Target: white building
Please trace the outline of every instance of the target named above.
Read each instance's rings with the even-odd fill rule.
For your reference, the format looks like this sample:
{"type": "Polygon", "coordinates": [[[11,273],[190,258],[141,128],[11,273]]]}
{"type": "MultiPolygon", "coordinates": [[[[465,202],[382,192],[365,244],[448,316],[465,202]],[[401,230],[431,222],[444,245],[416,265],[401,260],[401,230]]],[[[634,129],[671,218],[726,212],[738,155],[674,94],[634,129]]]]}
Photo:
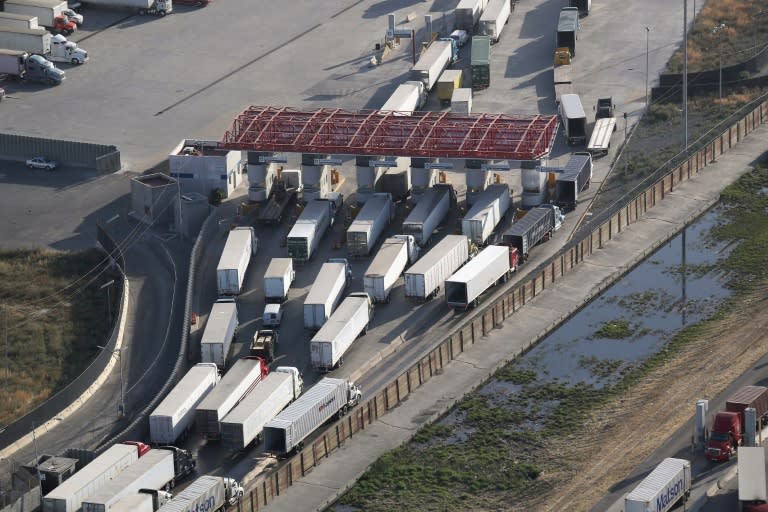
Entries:
{"type": "Polygon", "coordinates": [[[228,197],[246,178],[246,153],[241,151],[217,149],[217,142],[184,139],[176,146],[169,156],[169,162],[170,176],[177,179],[180,184],[182,193],[199,193],[209,197],[212,191],[218,188],[224,191],[224,197],[228,197]]]}

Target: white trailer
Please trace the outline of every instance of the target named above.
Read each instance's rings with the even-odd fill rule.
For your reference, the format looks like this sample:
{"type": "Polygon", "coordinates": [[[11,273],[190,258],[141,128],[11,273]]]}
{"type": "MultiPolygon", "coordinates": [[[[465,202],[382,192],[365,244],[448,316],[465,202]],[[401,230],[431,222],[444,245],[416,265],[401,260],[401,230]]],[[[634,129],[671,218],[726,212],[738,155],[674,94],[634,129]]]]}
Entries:
{"type": "Polygon", "coordinates": [[[37,16],[26,14],[18,14],[6,12],[0,12],[0,27],[4,28],[7,27],[23,28],[28,29],[40,29],[37,16]]]}
{"type": "Polygon", "coordinates": [[[587,147],[587,151],[594,155],[605,155],[609,152],[611,138],[616,128],[616,117],[599,118],[595,123],[587,147]]]}
{"type": "Polygon", "coordinates": [[[43,499],[43,512],[76,512],[81,509],[83,499],[97,492],[104,486],[111,481],[126,468],[139,459],[137,446],[122,444],[115,444],[108,449],[49,493],[43,499]]]}
{"type": "Polygon", "coordinates": [[[452,203],[453,193],[451,185],[444,185],[436,184],[425,192],[420,198],[418,203],[405,220],[402,225],[402,232],[407,235],[412,235],[417,243],[422,247],[427,245],[433,233],[446,217],[452,203]]]}
{"type": "Polygon", "coordinates": [[[343,356],[357,338],[367,332],[369,323],[373,316],[373,301],[367,293],[351,293],[331,315],[323,326],[310,341],[310,355],[312,367],[319,371],[328,372],[343,364],[343,356]]]}
{"type": "Polygon", "coordinates": [[[451,112],[462,114],[470,114],[472,111],[472,88],[458,88],[453,91],[451,99],[451,112]]]}
{"type": "Polygon", "coordinates": [[[408,264],[414,262],[417,257],[416,247],[414,237],[410,235],[397,235],[385,240],[364,275],[364,291],[370,295],[374,302],[389,302],[392,289],[408,264]]]}
{"type": "Polygon", "coordinates": [[[367,257],[394,216],[394,208],[390,193],[375,193],[364,205],[346,231],[348,257],[367,257]]]}
{"type": "Polygon", "coordinates": [[[54,27],[56,17],[61,16],[64,10],[68,8],[67,0],[5,0],[3,12],[15,14],[20,14],[37,17],[37,22],[40,26],[47,27],[54,27]]]}
{"type": "Polygon", "coordinates": [[[238,482],[233,479],[219,476],[204,475],[197,479],[180,493],[158,510],[158,512],[217,512],[224,509],[228,505],[234,505],[245,492],[238,482]]]}
{"type": "Polygon", "coordinates": [[[380,110],[395,112],[400,115],[410,114],[414,111],[420,109],[426,101],[427,95],[423,82],[419,81],[408,81],[399,85],[380,110]]]}
{"type": "Polygon", "coordinates": [[[0,48],[23,51],[45,55],[50,53],[51,49],[51,41],[52,35],[44,29],[33,29],[18,27],[0,25],[0,48]]]}
{"type": "Polygon", "coordinates": [[[635,489],[625,496],[624,512],[666,512],[672,508],[681,500],[687,500],[691,490],[691,464],[688,460],[673,458],[667,458],[662,461],[651,473],[642,480],[635,489]]]}
{"type": "Polygon", "coordinates": [[[412,79],[421,81],[424,85],[427,91],[430,91],[437,81],[440,75],[450,64],[452,60],[452,48],[451,43],[447,41],[438,40],[433,42],[421,56],[411,70],[412,79]]]}
{"type": "Polygon", "coordinates": [[[215,363],[221,370],[225,367],[232,341],[239,323],[236,303],[232,300],[223,299],[214,303],[201,339],[201,363],[215,363]]]}
{"type": "Polygon", "coordinates": [[[208,440],[220,440],[220,421],[244,398],[255,388],[268,373],[268,369],[261,358],[255,357],[246,357],[238,360],[222,378],[218,385],[202,400],[195,410],[196,426],[198,431],[208,440]]]}
{"type": "Polygon", "coordinates": [[[263,382],[229,413],[224,418],[221,423],[221,436],[223,445],[235,451],[243,450],[255,440],[258,442],[262,434],[263,427],[288,405],[299,397],[303,389],[303,381],[298,369],[294,367],[278,367],[265,378],[263,382]]]}
{"type": "Polygon", "coordinates": [[[287,247],[288,255],[295,260],[304,262],[309,260],[320,242],[327,229],[331,225],[335,210],[334,203],[330,201],[321,199],[316,199],[308,202],[299,216],[293,227],[287,235],[287,247]]]}
{"type": "Polygon", "coordinates": [[[283,303],[287,298],[289,289],[295,278],[295,274],[292,258],[272,258],[264,276],[264,289],[266,302],[271,303],[283,303]]]}
{"type": "Polygon", "coordinates": [[[454,11],[455,17],[455,25],[457,29],[461,29],[467,31],[468,35],[474,33],[474,27],[479,20],[488,2],[487,0],[461,0],[454,11]]]}
{"type": "Polygon", "coordinates": [[[766,487],[766,457],[765,448],[761,446],[752,447],[750,446],[743,446],[738,449],[737,473],[738,475],[738,497],[741,511],[748,510],[750,505],[754,505],[763,506],[768,500],[768,491],[766,487]]]}
{"type": "Polygon", "coordinates": [[[187,432],[194,420],[195,409],[204,398],[217,384],[219,380],[219,375],[217,367],[214,363],[198,363],[188,371],[165,398],[149,416],[150,439],[153,443],[161,445],[172,445],[187,432]]]}
{"type": "Polygon", "coordinates": [[[583,108],[580,98],[577,94],[562,94],[559,106],[559,112],[562,124],[565,132],[566,140],[569,145],[586,143],[586,114],[583,108]]]}
{"type": "Polygon", "coordinates": [[[435,246],[415,264],[405,272],[405,295],[423,300],[431,298],[438,292],[444,281],[464,264],[469,258],[469,243],[467,237],[463,235],[448,235],[435,246]]]}
{"type": "Polygon", "coordinates": [[[338,379],[325,377],[313,386],[292,404],[279,414],[264,427],[264,448],[266,452],[271,453],[279,457],[287,455],[295,449],[302,449],[304,439],[326,421],[335,415],[343,416],[349,409],[359,403],[362,397],[360,389],[351,382],[345,379],[338,379]]]}
{"type": "Polygon", "coordinates": [[[481,295],[492,286],[500,281],[506,281],[512,270],[510,263],[510,247],[492,245],[485,248],[464,266],[445,281],[445,295],[447,304],[452,307],[465,309],[471,306],[476,306],[481,295]]]}
{"type": "Polygon", "coordinates": [[[139,15],[145,15],[150,14],[160,16],[164,16],[173,12],[172,0],[86,0],[87,5],[91,5],[112,8],[125,8],[137,11],[139,15]]]}
{"type": "Polygon", "coordinates": [[[323,265],[305,300],[303,307],[304,328],[318,330],[323,326],[343,297],[343,293],[347,285],[347,266],[343,263],[328,262],[323,265]]]}
{"type": "Polygon", "coordinates": [[[217,267],[217,283],[219,296],[228,296],[240,294],[245,279],[245,275],[253,254],[257,253],[258,240],[252,227],[243,226],[232,229],[228,236],[217,267]]]}
{"type": "Polygon", "coordinates": [[[172,496],[171,494],[163,491],[156,491],[150,494],[149,489],[143,489],[137,493],[128,495],[121,498],[110,506],[110,512],[156,512],[162,506],[170,500],[172,496]]]}
{"type": "Polygon", "coordinates": [[[510,202],[510,192],[507,184],[495,184],[490,186],[475,199],[475,203],[462,220],[462,233],[478,245],[484,245],[508,210],[510,202]]]}
{"type": "Polygon", "coordinates": [[[490,37],[492,43],[497,43],[511,13],[511,0],[490,0],[486,8],[482,14],[479,21],[479,35],[484,35],[490,37]]]}

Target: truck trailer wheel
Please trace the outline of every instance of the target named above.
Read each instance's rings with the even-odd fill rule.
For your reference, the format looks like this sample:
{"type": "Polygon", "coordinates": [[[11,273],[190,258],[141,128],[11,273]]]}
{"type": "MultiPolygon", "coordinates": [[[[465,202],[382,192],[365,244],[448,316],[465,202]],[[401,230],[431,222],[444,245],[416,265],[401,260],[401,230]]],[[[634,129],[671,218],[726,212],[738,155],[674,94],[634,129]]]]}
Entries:
{"type": "Polygon", "coordinates": [[[158,14],[161,17],[167,16],[165,15],[167,14],[165,10],[160,10],[158,14]]]}
{"type": "Polygon", "coordinates": [[[80,64],[81,63],[77,60],[79,59],[74,58],[72,59],[71,60],[71,64],[76,65],[80,64]]]}
{"type": "Polygon", "coordinates": [[[147,14],[147,10],[144,8],[140,8],[138,12],[139,15],[143,16],[147,14]]]}

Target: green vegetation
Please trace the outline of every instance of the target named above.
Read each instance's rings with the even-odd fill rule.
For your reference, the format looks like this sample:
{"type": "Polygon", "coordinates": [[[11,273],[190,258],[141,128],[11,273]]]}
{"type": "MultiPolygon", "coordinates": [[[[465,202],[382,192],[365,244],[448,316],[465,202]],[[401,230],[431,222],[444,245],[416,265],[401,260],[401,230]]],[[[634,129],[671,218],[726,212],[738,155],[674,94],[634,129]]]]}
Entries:
{"type": "Polygon", "coordinates": [[[105,343],[110,331],[106,293],[98,287],[112,278],[117,282],[111,288],[112,312],[114,316],[120,292],[118,274],[110,269],[99,275],[95,272],[80,280],[92,268],[104,269],[104,254],[96,250],[89,250],[78,253],[63,253],[46,250],[0,250],[0,313],[3,336],[0,340],[0,378],[4,389],[0,396],[0,425],[6,425],[29,411],[70,382],[86,368],[98,351],[96,345],[105,343]]]}
{"type": "Polygon", "coordinates": [[[620,339],[624,339],[632,336],[636,332],[628,320],[620,319],[618,320],[610,321],[605,323],[594,333],[593,338],[620,339]]]}

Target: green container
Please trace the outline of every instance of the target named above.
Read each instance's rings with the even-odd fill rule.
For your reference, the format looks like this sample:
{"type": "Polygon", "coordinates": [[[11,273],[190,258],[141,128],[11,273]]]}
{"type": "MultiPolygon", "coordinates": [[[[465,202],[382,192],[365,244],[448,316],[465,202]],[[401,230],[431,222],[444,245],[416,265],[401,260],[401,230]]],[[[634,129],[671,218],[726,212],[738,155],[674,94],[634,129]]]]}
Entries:
{"type": "Polygon", "coordinates": [[[490,63],[491,41],[490,37],[486,36],[472,36],[471,51],[471,69],[472,89],[474,90],[486,88],[490,86],[490,63]]]}

